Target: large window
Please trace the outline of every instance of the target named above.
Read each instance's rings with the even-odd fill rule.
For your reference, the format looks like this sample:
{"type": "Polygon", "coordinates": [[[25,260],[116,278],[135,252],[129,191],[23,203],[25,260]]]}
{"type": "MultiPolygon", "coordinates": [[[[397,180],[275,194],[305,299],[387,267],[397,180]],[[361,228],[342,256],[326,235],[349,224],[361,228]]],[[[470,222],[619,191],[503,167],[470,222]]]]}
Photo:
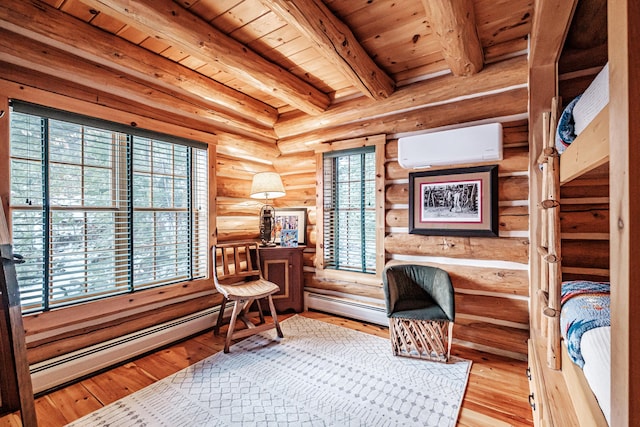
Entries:
{"type": "Polygon", "coordinates": [[[165,284],[205,277],[207,273],[208,223],[208,163],[206,146],[200,144],[22,103],[14,103],[11,120],[11,204],[14,251],[24,256],[26,262],[16,267],[23,311],[37,311],[165,284]]]}
{"type": "Polygon", "coordinates": [[[323,226],[324,268],[376,274],[376,158],[374,145],[358,149],[325,153],[323,157],[323,226]]]}

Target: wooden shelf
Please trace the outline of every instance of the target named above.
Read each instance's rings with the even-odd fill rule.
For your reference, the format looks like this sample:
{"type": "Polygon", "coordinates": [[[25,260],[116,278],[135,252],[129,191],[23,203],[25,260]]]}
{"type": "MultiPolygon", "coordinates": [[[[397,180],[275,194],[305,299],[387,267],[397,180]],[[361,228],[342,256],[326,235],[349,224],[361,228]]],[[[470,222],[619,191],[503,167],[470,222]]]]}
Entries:
{"type": "Polygon", "coordinates": [[[597,168],[608,163],[609,159],[609,110],[607,105],[602,110],[587,127],[569,146],[561,156],[560,161],[560,185],[564,184],[597,168]]]}

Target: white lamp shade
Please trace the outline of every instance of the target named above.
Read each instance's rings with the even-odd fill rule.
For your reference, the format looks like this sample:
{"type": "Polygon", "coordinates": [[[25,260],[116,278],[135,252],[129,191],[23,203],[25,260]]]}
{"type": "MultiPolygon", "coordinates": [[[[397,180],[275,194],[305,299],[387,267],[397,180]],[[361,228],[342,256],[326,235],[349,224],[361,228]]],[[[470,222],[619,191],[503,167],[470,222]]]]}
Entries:
{"type": "Polygon", "coordinates": [[[250,197],[258,199],[273,199],[279,197],[285,196],[285,190],[281,179],[278,173],[272,172],[261,172],[254,175],[251,190],[250,197]]]}

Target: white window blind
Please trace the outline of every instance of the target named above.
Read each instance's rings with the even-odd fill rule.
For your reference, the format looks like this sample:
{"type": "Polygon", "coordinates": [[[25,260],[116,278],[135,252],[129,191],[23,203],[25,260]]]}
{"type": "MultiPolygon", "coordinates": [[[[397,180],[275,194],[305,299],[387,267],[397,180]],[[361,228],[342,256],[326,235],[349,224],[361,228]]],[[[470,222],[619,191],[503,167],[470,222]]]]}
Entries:
{"type": "Polygon", "coordinates": [[[194,279],[207,276],[208,202],[207,150],[205,145],[177,139],[28,104],[14,103],[11,119],[11,205],[14,252],[22,254],[27,262],[16,266],[23,311],[37,311],[123,293],[154,286],[194,279]]]}
{"type": "Polygon", "coordinates": [[[325,268],[376,274],[376,231],[375,188],[376,173],[375,164],[375,147],[370,146],[357,149],[324,153],[323,161],[324,186],[323,190],[324,252],[324,262],[325,268]]]}

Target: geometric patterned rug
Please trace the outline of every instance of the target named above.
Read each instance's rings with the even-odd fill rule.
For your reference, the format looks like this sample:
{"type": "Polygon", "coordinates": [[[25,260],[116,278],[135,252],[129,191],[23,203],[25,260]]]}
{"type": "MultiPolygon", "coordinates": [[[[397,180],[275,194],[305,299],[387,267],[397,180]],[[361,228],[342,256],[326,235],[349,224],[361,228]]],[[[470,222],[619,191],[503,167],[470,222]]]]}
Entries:
{"type": "Polygon", "coordinates": [[[294,316],[280,323],[285,337],[274,341],[275,330],[250,337],[232,346],[229,354],[218,353],[71,423],[73,427],[124,426],[294,426],[455,426],[468,380],[471,362],[454,357],[446,364],[393,356],[390,340],[300,316],[294,316]]]}

